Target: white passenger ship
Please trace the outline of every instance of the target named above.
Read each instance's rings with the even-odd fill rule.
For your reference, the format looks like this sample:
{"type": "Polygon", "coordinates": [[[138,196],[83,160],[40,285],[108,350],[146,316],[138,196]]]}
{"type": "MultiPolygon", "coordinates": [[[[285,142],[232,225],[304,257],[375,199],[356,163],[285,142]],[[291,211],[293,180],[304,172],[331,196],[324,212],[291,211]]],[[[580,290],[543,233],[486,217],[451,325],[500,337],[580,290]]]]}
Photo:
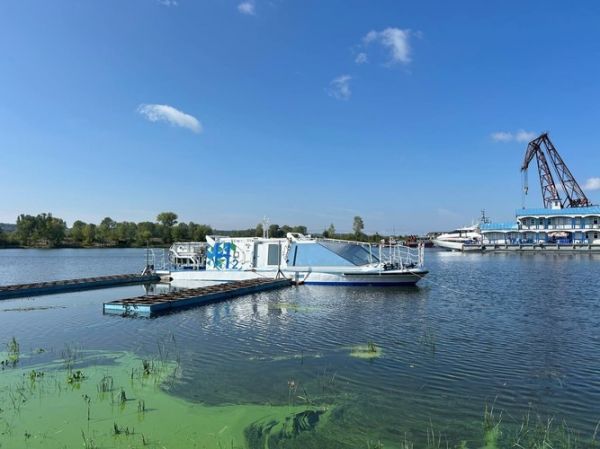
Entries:
{"type": "Polygon", "coordinates": [[[334,285],[414,285],[428,273],[424,268],[424,250],[422,245],[415,249],[392,243],[375,245],[368,243],[310,237],[291,232],[284,238],[207,236],[206,242],[193,242],[175,243],[170,247],[168,266],[156,273],[169,277],[172,281],[181,283],[199,281],[231,281],[258,278],[284,276],[298,283],[334,285]]]}

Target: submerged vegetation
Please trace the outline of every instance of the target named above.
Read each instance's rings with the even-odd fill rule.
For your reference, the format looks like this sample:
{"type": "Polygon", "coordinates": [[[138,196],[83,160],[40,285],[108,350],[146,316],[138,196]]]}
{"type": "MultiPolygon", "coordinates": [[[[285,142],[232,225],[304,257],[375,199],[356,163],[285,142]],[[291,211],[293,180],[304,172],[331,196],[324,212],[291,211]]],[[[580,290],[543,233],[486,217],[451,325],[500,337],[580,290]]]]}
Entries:
{"type": "Polygon", "coordinates": [[[374,342],[370,341],[365,345],[357,345],[352,347],[350,354],[353,357],[368,359],[371,359],[381,357],[383,352],[381,347],[376,345],[374,342]]]}

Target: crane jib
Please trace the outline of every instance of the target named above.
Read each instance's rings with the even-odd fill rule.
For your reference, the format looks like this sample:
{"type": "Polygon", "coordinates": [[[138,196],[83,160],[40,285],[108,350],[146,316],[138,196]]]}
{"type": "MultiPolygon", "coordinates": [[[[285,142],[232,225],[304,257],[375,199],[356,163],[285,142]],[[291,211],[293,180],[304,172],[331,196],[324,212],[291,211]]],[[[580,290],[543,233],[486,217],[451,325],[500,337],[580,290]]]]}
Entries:
{"type": "Polygon", "coordinates": [[[542,196],[544,203],[544,207],[550,208],[558,202],[561,207],[579,207],[590,206],[591,203],[577,182],[564,161],[551,141],[547,133],[544,133],[535,139],[529,142],[521,169],[523,173],[523,189],[526,195],[528,190],[527,170],[532,160],[535,158],[537,162],[542,196]],[[545,154],[547,153],[560,183],[565,199],[563,200],[558,190],[548,163],[548,159],[545,154]]]}

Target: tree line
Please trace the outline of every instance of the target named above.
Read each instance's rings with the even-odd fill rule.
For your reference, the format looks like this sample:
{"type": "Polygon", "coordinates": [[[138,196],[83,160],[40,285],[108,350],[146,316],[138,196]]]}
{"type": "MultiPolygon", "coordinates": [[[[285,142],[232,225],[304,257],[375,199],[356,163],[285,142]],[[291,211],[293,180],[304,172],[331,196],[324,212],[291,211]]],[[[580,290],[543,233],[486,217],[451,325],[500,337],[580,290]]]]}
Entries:
{"type": "MultiPolygon", "coordinates": [[[[0,226],[0,246],[51,247],[138,247],[149,245],[156,246],[168,245],[176,241],[204,241],[207,235],[215,234],[236,237],[262,237],[265,233],[261,222],[254,228],[239,230],[214,230],[210,225],[194,223],[178,222],[178,215],[173,212],[163,212],[157,215],[155,222],[147,221],[137,223],[126,221],[118,222],[109,217],[104,218],[99,224],[89,223],[78,220],[69,228],[64,220],[49,213],[34,215],[20,214],[12,231],[3,230],[0,226]]],[[[378,241],[382,238],[379,234],[367,235],[363,233],[364,225],[362,218],[357,216],[353,222],[353,233],[345,234],[338,234],[333,223],[319,235],[324,237],[368,241],[378,241]]],[[[295,226],[272,224],[268,228],[268,236],[274,238],[284,237],[290,232],[308,234],[307,226],[295,226]]]]}

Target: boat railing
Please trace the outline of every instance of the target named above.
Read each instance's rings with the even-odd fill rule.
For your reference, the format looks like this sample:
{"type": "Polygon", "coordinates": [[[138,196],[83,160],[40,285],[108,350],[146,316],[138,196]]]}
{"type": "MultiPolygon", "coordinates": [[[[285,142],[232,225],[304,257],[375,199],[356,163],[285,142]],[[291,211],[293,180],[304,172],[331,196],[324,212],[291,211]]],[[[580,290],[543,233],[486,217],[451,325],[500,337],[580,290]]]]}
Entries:
{"type": "Polygon", "coordinates": [[[424,264],[424,244],[420,243],[416,248],[412,248],[399,244],[392,243],[388,244],[381,243],[379,246],[379,259],[382,265],[385,270],[392,269],[421,268],[424,264]]]}

